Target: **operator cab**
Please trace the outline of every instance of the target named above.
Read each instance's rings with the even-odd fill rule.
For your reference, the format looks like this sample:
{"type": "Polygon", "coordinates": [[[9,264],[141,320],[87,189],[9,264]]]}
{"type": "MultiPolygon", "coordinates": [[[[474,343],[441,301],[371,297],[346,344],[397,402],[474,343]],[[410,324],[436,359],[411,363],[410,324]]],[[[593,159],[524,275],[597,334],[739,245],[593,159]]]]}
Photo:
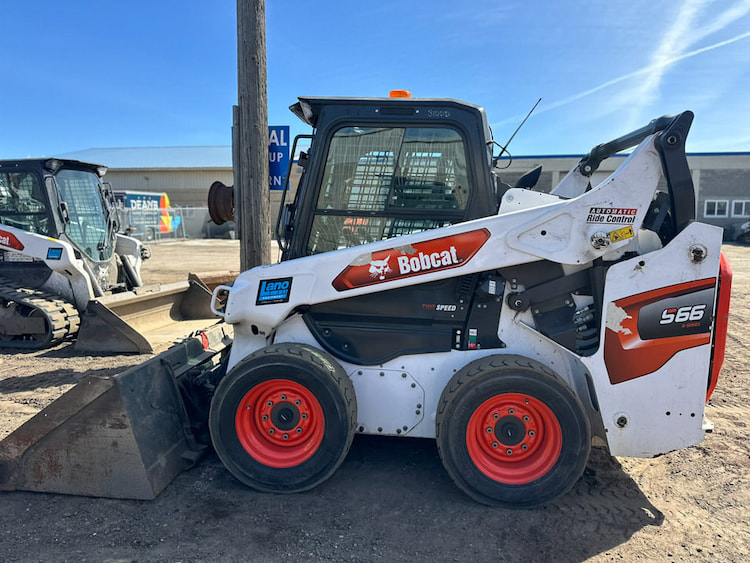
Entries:
{"type": "MultiPolygon", "coordinates": [[[[75,247],[77,255],[88,261],[92,269],[102,273],[97,276],[104,284],[104,278],[110,277],[110,262],[115,249],[116,224],[111,212],[112,192],[108,184],[104,184],[101,178],[108,169],[104,166],[71,160],[52,158],[44,159],[0,160],[0,224],[27,232],[67,241],[75,247]]],[[[34,261],[24,256],[20,248],[16,251],[6,250],[0,251],[0,260],[7,267],[10,262],[29,265],[34,261]]]]}
{"type": "Polygon", "coordinates": [[[285,189],[276,230],[283,260],[327,252],[446,226],[495,213],[495,185],[491,173],[491,135],[484,110],[478,106],[454,100],[401,98],[302,98],[289,109],[316,130],[314,135],[297,136],[294,148],[302,137],[311,140],[310,150],[297,161],[304,171],[292,203],[285,204],[288,185],[285,189]]]}

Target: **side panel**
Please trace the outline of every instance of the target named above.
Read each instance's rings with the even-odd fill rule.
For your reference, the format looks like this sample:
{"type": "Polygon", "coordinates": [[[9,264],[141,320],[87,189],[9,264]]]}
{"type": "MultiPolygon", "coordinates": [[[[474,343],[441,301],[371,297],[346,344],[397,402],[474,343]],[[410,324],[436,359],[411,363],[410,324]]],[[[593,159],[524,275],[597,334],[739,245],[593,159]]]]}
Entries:
{"type": "Polygon", "coordinates": [[[703,417],[711,356],[711,327],[720,257],[721,229],[693,222],[665,248],[613,265],[607,273],[604,300],[604,315],[600,349],[595,355],[581,360],[590,368],[611,453],[615,455],[648,457],[698,443],[703,439],[703,417]],[[705,251],[705,259],[695,260],[696,251],[705,251]]]}
{"type": "MultiPolygon", "coordinates": [[[[579,396],[595,428],[599,429],[599,423],[588,396],[585,382],[581,376],[583,370],[576,360],[558,345],[533,330],[516,326],[511,314],[501,315],[505,329],[513,333],[513,342],[505,349],[454,350],[446,352],[401,356],[374,366],[365,366],[339,360],[354,385],[357,399],[357,432],[365,434],[435,438],[436,413],[443,389],[455,373],[470,362],[493,354],[519,354],[538,361],[553,369],[579,396]]],[[[275,342],[295,342],[320,346],[305,324],[301,315],[295,315],[285,321],[275,335],[275,342]]],[[[235,334],[235,344],[246,339],[235,334]]]]}
{"type": "MultiPolygon", "coordinates": [[[[555,201],[548,197],[541,206],[516,209],[515,203],[505,210],[507,200],[521,190],[510,190],[506,196],[499,215],[425,232],[261,267],[240,274],[229,293],[222,317],[231,324],[247,322],[256,326],[256,334],[269,335],[296,307],[379,291],[500,268],[542,259],[569,265],[587,264],[598,258],[612,261],[634,245],[637,233],[652,201],[658,179],[659,161],[651,140],[634,152],[610,179],[576,199],[555,201]],[[261,301],[257,299],[261,284],[290,283],[289,291],[280,299],[261,301]],[[608,244],[594,245],[591,239],[606,238],[608,244]],[[629,234],[625,237],[614,237],[624,226],[629,234]]],[[[535,200],[526,203],[532,205],[540,203],[535,200]]]]}
{"type": "Polygon", "coordinates": [[[84,262],[76,258],[73,246],[68,242],[24,231],[4,225],[0,230],[0,249],[45,263],[49,269],[59,274],[58,279],[52,279],[52,285],[44,288],[72,299],[77,309],[84,310],[88,302],[94,295],[89,276],[86,272],[84,262]]]}

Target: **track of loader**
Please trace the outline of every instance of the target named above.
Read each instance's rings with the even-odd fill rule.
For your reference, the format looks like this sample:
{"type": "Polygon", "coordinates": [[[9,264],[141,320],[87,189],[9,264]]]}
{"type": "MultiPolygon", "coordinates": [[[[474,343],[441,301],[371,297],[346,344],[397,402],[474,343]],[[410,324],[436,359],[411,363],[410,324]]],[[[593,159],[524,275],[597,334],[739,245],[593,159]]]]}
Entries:
{"type": "Polygon", "coordinates": [[[6,278],[0,277],[0,346],[31,349],[40,349],[57,343],[78,331],[80,323],[79,313],[73,305],[48,292],[26,288],[19,284],[6,278]]]}

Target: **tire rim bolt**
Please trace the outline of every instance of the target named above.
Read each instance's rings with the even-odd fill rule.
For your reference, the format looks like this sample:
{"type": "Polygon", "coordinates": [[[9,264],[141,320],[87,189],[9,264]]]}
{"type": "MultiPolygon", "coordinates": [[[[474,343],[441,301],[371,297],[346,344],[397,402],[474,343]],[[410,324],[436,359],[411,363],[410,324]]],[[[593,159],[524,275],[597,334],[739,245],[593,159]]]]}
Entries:
{"type": "Polygon", "coordinates": [[[509,456],[513,455],[513,450],[509,448],[506,451],[507,455],[509,456]]]}
{"type": "Polygon", "coordinates": [[[301,404],[300,400],[296,400],[295,403],[296,406],[299,406],[301,404]]]}
{"type": "Polygon", "coordinates": [[[262,417],[263,422],[264,421],[267,421],[269,417],[267,417],[269,416],[264,414],[262,417]]]}
{"type": "Polygon", "coordinates": [[[269,407],[273,406],[273,402],[272,401],[268,401],[267,404],[268,408],[269,407]]]}
{"type": "Polygon", "coordinates": [[[528,445],[524,444],[520,447],[522,447],[522,451],[523,449],[524,451],[528,449],[528,445]]]}
{"type": "Polygon", "coordinates": [[[530,420],[528,416],[524,416],[523,419],[525,422],[529,422],[529,420],[530,420]]]}
{"type": "Polygon", "coordinates": [[[300,434],[302,433],[302,428],[300,427],[299,426],[296,430],[297,433],[300,434]]]}
{"type": "Polygon", "coordinates": [[[288,440],[289,436],[289,435],[285,433],[283,436],[284,441],[285,440],[288,440]]]}
{"type": "Polygon", "coordinates": [[[492,433],[492,429],[491,427],[487,427],[486,430],[488,434],[492,433]]]}
{"type": "Polygon", "coordinates": [[[512,409],[508,409],[510,410],[508,411],[510,415],[511,415],[515,414],[515,410],[511,408],[512,409]]]}
{"type": "Polygon", "coordinates": [[[272,428],[268,430],[269,434],[273,435],[275,432],[276,431],[272,428]]]}
{"type": "Polygon", "coordinates": [[[280,398],[282,401],[286,400],[286,395],[284,394],[282,394],[280,398]]]}
{"type": "Polygon", "coordinates": [[[528,433],[529,436],[531,437],[535,436],[535,431],[531,430],[528,433]]]}
{"type": "Polygon", "coordinates": [[[301,416],[302,419],[307,419],[308,416],[307,413],[303,413],[301,416]]]}
{"type": "Polygon", "coordinates": [[[499,419],[499,414],[495,413],[494,415],[493,413],[493,417],[495,420],[499,419]]]}
{"type": "Polygon", "coordinates": [[[492,442],[492,447],[494,448],[498,448],[499,444],[496,442],[492,442]]]}

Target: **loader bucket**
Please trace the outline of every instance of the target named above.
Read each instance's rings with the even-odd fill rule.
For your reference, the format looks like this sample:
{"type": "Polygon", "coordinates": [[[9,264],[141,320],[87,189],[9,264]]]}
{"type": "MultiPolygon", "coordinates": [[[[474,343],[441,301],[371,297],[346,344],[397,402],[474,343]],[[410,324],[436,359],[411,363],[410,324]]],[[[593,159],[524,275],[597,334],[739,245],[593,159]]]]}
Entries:
{"type": "Polygon", "coordinates": [[[230,341],[228,325],[221,324],[183,341],[144,363],[114,376],[106,377],[90,376],[79,383],[0,442],[0,490],[19,490],[126,499],[154,499],[179,473],[193,465],[207,447],[208,441],[199,442],[194,431],[195,418],[188,415],[187,407],[192,401],[185,401],[180,391],[186,382],[208,377],[222,366],[218,362],[230,341]]]}
{"type": "MultiPolygon", "coordinates": [[[[87,352],[132,353],[152,353],[158,348],[179,340],[192,332],[205,328],[217,319],[210,309],[211,291],[198,274],[190,274],[188,281],[138,288],[134,291],[105,296],[90,301],[83,315],[75,346],[75,350],[87,352]]],[[[211,281],[221,276],[211,272],[211,281]]],[[[221,279],[228,279],[229,273],[221,279]]]]}

